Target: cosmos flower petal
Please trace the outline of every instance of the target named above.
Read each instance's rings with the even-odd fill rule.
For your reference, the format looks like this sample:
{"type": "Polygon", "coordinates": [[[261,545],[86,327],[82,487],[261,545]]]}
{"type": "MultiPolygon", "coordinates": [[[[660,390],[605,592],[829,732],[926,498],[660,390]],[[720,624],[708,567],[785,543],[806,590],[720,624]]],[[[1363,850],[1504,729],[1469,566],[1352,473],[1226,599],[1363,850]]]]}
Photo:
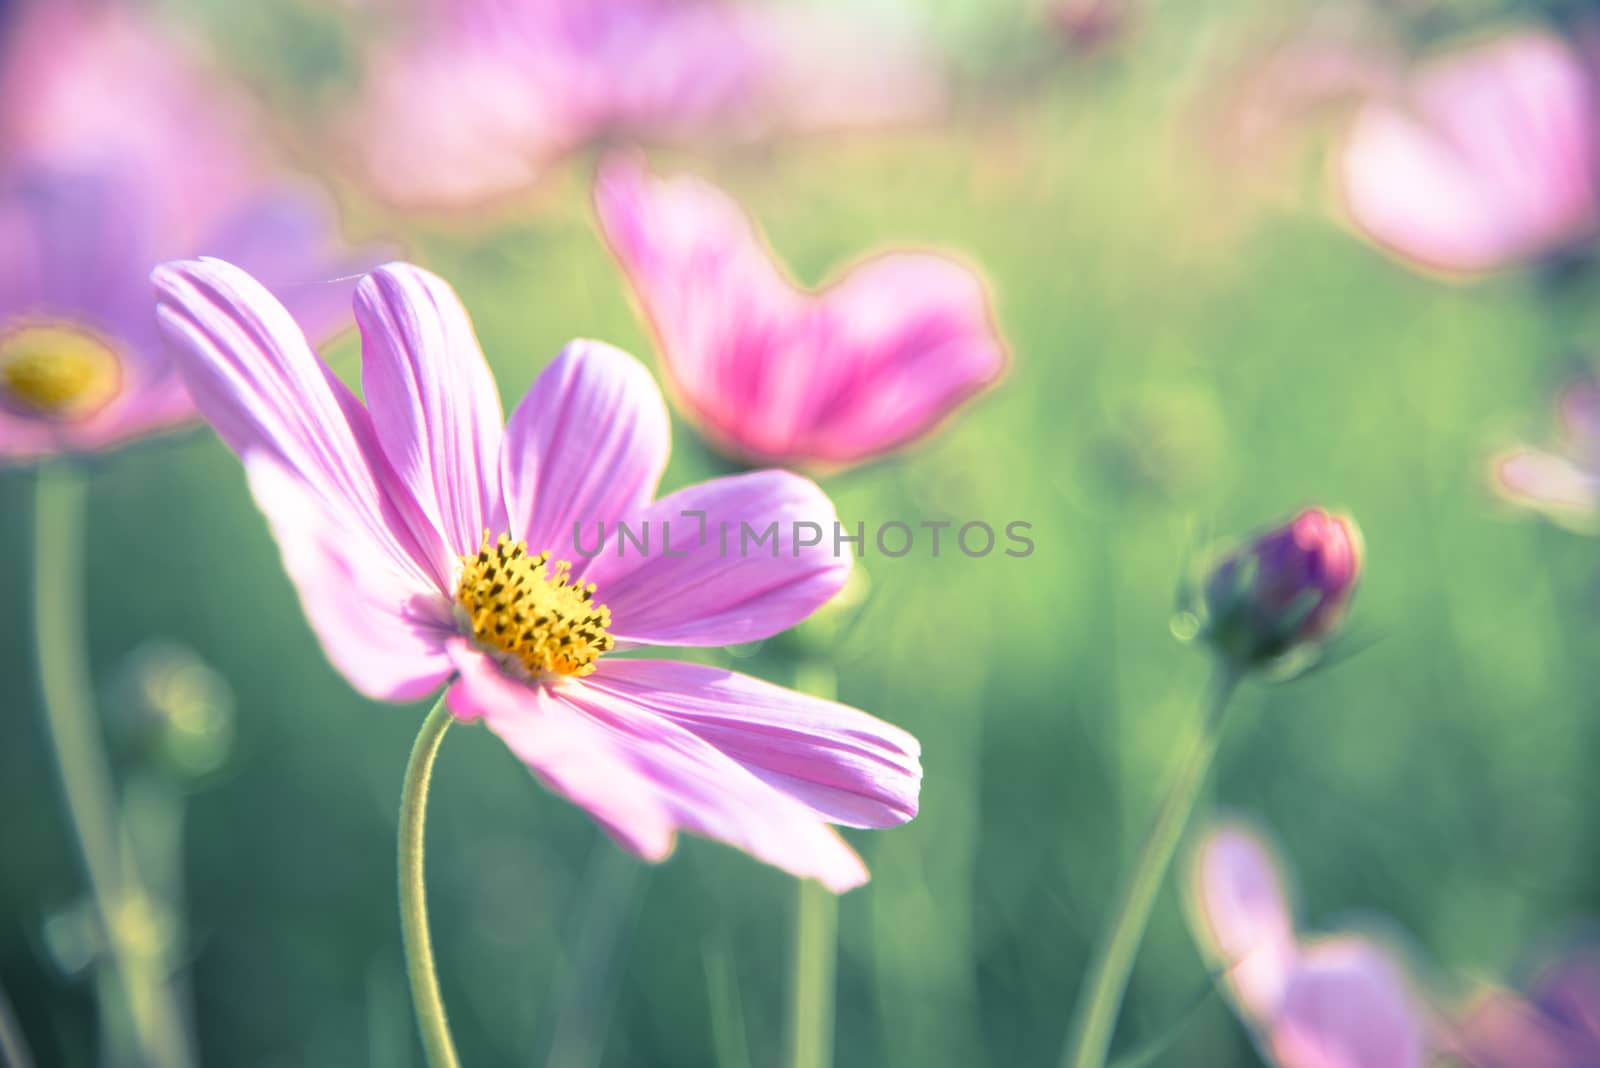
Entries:
{"type": "Polygon", "coordinates": [[[602,169],[595,186],[595,205],[602,232],[624,272],[640,310],[651,327],[664,370],[678,398],[701,423],[704,431],[730,450],[758,458],[782,458],[794,452],[799,408],[791,398],[805,393],[816,364],[811,336],[817,327],[803,294],[785,277],[757,235],[751,220],[731,198],[709,183],[687,176],[655,180],[633,156],[612,158],[602,169]]]}
{"type": "Polygon", "coordinates": [[[899,253],[877,257],[853,269],[821,297],[835,366],[826,391],[812,391],[816,408],[803,449],[808,455],[832,464],[856,462],[898,447],[926,432],[978,390],[1000,377],[1006,362],[1005,349],[996,329],[983,283],[973,270],[948,258],[927,254],[899,253]]]}
{"type": "MultiPolygon", "coordinates": [[[[78,323],[104,334],[154,341],[145,276],[150,262],[149,231],[141,224],[147,217],[146,189],[132,176],[104,171],[86,171],[31,167],[8,176],[0,187],[0,272],[0,324],[34,315],[78,323]]],[[[123,356],[143,366],[157,362],[153,344],[124,346],[123,356]]]]}
{"type": "Polygon", "coordinates": [[[477,550],[486,529],[498,533],[507,527],[501,499],[499,466],[504,420],[498,391],[464,308],[452,288],[437,276],[407,264],[391,264],[369,274],[357,287],[356,316],[363,336],[363,390],[385,455],[456,557],[477,550]]]}
{"type": "Polygon", "coordinates": [[[1242,825],[1223,824],[1207,832],[1196,851],[1190,886],[1190,903],[1196,937],[1206,957],[1225,969],[1225,982],[1242,1016],[1258,1025],[1271,1016],[1281,999],[1297,954],[1293,921],[1281,869],[1266,841],[1242,825]]]}
{"type": "Polygon", "coordinates": [[[717,479],[686,488],[661,499],[625,521],[627,530],[652,540],[641,549],[621,527],[608,531],[609,537],[581,574],[599,587],[595,600],[611,609],[611,633],[621,642],[699,647],[761,640],[804,620],[836,594],[849,576],[852,558],[850,546],[839,549],[834,538],[841,532],[832,503],[813,481],[786,471],[768,470],[717,479]]]}
{"type": "Polygon", "coordinates": [[[252,495],[271,526],[286,571],[299,594],[304,611],[330,661],[358,691],[376,700],[413,701],[437,689],[453,670],[444,646],[455,630],[450,602],[434,591],[419,592],[414,576],[398,572],[381,556],[366,551],[362,537],[346,527],[347,517],[334,513],[299,477],[265,454],[256,453],[244,459],[252,495]]]}
{"type": "Polygon", "coordinates": [[[1581,525],[1589,525],[1600,520],[1600,476],[1559,455],[1534,448],[1522,447],[1505,452],[1496,458],[1491,465],[1492,482],[1496,490],[1510,502],[1543,512],[1553,518],[1581,525]]]}
{"type": "Polygon", "coordinates": [[[1482,272],[1549,252],[1591,233],[1596,223],[1595,114],[1591,82],[1582,60],[1555,35],[1520,30],[1422,66],[1401,98],[1373,100],[1356,116],[1339,165],[1345,199],[1354,224],[1380,245],[1420,265],[1456,272],[1482,272]]]}
{"type": "Polygon", "coordinates": [[[617,659],[604,662],[596,674],[584,681],[587,686],[633,702],[703,739],[771,786],[796,799],[829,822],[859,827],[888,827],[904,823],[916,815],[922,771],[919,742],[907,732],[856,709],[711,666],[679,661],[617,659]]]}
{"type": "Polygon", "coordinates": [[[677,828],[727,843],[796,876],[815,879],[838,893],[866,882],[866,866],[811,806],[779,788],[682,724],[662,716],[628,696],[587,684],[555,688],[552,693],[603,727],[632,766],[634,779],[649,786],[677,828]]]}
{"type": "Polygon", "coordinates": [[[693,177],[654,179],[631,157],[609,161],[596,182],[595,203],[600,225],[652,330],[674,393],[718,446],[743,458],[789,464],[837,465],[862,462],[922,435],[1004,369],[1006,351],[995,329],[984,284],[969,267],[927,252],[888,254],[864,262],[815,295],[802,291],[787,276],[749,218],[725,193],[693,177]]]}
{"type": "Polygon", "coordinates": [[[367,411],[317,357],[282,304],[239,268],[217,260],[167,262],[151,275],[157,291],[157,317],[171,344],[175,360],[198,408],[229,446],[242,457],[261,452],[295,474],[369,551],[382,554],[399,573],[415,575],[420,587],[440,584],[437,548],[426,553],[415,538],[417,502],[407,497],[381,457],[367,411]]]}
{"type": "Polygon", "coordinates": [[[496,51],[448,32],[443,39],[426,39],[374,52],[357,110],[346,117],[345,126],[375,191],[390,203],[411,207],[460,208],[511,195],[533,184],[550,161],[572,143],[577,134],[556,96],[530,90],[528,69],[496,51]]]}
{"type": "Polygon", "coordinates": [[[465,639],[456,638],[449,643],[449,655],[459,677],[447,695],[451,711],[460,719],[485,723],[553,791],[583,808],[627,849],[649,860],[662,860],[672,851],[676,822],[651,782],[639,772],[628,745],[569,701],[562,700],[550,689],[510,678],[465,639]]]}
{"type": "Polygon", "coordinates": [[[557,558],[581,563],[574,550],[573,531],[577,522],[603,522],[609,528],[618,517],[638,510],[653,498],[668,456],[671,441],[667,412],[658,387],[644,366],[628,354],[601,342],[580,340],[569,343],[542,373],[512,415],[502,448],[501,475],[505,502],[513,536],[527,541],[531,552],[553,550],[557,558]]]}
{"type": "Polygon", "coordinates": [[[346,249],[337,245],[338,227],[333,203],[321,190],[305,185],[287,185],[260,193],[231,214],[203,241],[202,253],[237,265],[266,286],[285,305],[308,338],[314,342],[325,341],[351,326],[351,306],[357,278],[387,258],[384,249],[373,247],[346,249]]]}
{"type": "Polygon", "coordinates": [[[1267,1044],[1280,1068],[1420,1068],[1424,1063],[1426,1025],[1400,963],[1380,944],[1357,935],[1321,941],[1305,949],[1293,970],[1267,1034],[1267,1044]]]}

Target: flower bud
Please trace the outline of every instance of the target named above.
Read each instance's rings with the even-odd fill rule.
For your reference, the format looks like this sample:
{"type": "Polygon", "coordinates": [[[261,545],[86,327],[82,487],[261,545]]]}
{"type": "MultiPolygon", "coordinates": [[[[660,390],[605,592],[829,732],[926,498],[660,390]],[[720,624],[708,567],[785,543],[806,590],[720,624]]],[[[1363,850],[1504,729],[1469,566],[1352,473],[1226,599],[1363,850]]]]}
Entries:
{"type": "Polygon", "coordinates": [[[1341,622],[1351,600],[1362,565],[1362,540],[1353,519],[1318,508],[1304,510],[1287,524],[1256,537],[1250,544],[1220,561],[1206,581],[1204,592],[1206,617],[1203,635],[1220,654],[1242,667],[1254,666],[1327,639],[1341,622]]]}

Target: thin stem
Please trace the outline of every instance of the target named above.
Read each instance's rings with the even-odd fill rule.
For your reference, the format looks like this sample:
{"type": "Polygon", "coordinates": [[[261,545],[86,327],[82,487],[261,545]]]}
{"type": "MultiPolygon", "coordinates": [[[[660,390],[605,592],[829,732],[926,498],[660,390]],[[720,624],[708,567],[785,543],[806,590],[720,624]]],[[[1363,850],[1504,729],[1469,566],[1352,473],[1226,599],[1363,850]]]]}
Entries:
{"type": "Polygon", "coordinates": [[[87,485],[79,471],[57,464],[40,468],[37,476],[34,542],[34,620],[37,662],[47,731],[56,761],[70,824],[80,848],[90,889],[123,994],[142,1065],[180,1068],[192,1062],[183,1015],[167,984],[162,919],[145,890],[136,868],[120,847],[120,817],[110,767],[98,732],[91,687],[81,668],[85,660],[83,538],[87,485]]]}
{"type": "Polygon", "coordinates": [[[832,1062],[836,957],[837,897],[818,882],[807,880],[799,883],[793,951],[794,970],[791,982],[790,1037],[790,1068],[829,1068],[832,1062]]]}
{"type": "Polygon", "coordinates": [[[34,1062],[32,1058],[23,1032],[4,990],[0,987],[0,1065],[4,1068],[33,1068],[34,1062]]]}
{"type": "Polygon", "coordinates": [[[426,1060],[430,1068],[459,1068],[459,1059],[452,1042],[438,981],[427,917],[424,848],[426,809],[433,764],[452,717],[442,694],[425,720],[413,746],[405,775],[399,819],[398,861],[399,873],[399,902],[404,946],[414,1005],[426,1060]]]}
{"type": "MultiPolygon", "coordinates": [[[[819,883],[808,880],[797,884],[788,1036],[791,1068],[829,1068],[832,1062],[834,1020],[838,898],[819,883]]],[[[795,687],[800,691],[831,700],[837,695],[837,676],[831,664],[815,658],[802,660],[796,667],[795,687]]]]}
{"type": "Polygon", "coordinates": [[[1222,735],[1227,705],[1239,679],[1238,671],[1218,665],[1200,735],[1173,778],[1120,895],[1116,914],[1091,966],[1075,1014],[1073,1029],[1061,1061],[1063,1068],[1104,1068],[1124,994],[1155,902],[1216,753],[1222,735]]]}

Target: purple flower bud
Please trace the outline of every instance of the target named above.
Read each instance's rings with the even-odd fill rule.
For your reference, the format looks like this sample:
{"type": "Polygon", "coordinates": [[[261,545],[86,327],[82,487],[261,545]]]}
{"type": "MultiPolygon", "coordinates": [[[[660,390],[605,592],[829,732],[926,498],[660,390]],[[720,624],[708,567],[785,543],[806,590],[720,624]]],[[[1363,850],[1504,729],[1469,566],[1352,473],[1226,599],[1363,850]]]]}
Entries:
{"type": "Polygon", "coordinates": [[[1274,659],[1298,647],[1325,640],[1339,624],[1347,609],[1362,567],[1362,540],[1354,520],[1316,507],[1304,510],[1287,524],[1263,534],[1218,564],[1205,584],[1206,621],[1204,635],[1220,653],[1243,667],[1274,659]]]}

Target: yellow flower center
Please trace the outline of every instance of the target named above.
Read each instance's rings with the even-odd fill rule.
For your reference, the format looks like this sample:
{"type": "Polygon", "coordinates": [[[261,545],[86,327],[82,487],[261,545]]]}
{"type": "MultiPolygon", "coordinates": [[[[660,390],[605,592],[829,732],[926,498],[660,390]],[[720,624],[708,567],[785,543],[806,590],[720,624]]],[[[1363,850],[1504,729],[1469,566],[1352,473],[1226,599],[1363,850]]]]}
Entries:
{"type": "Polygon", "coordinates": [[[503,664],[519,664],[532,676],[550,675],[583,676],[593,673],[595,659],[615,646],[607,630],[611,621],[609,608],[593,603],[595,584],[571,581],[571,562],[559,561],[551,567],[548,552],[528,555],[525,542],[513,542],[503,533],[494,542],[486,529],[479,552],[461,557],[462,569],[456,597],[478,645],[499,654],[503,664]]]}
{"type": "Polygon", "coordinates": [[[55,324],[29,324],[0,335],[0,397],[29,413],[56,419],[80,419],[99,409],[117,393],[120,383],[120,362],[110,347],[95,334],[70,326],[55,324]]]}

